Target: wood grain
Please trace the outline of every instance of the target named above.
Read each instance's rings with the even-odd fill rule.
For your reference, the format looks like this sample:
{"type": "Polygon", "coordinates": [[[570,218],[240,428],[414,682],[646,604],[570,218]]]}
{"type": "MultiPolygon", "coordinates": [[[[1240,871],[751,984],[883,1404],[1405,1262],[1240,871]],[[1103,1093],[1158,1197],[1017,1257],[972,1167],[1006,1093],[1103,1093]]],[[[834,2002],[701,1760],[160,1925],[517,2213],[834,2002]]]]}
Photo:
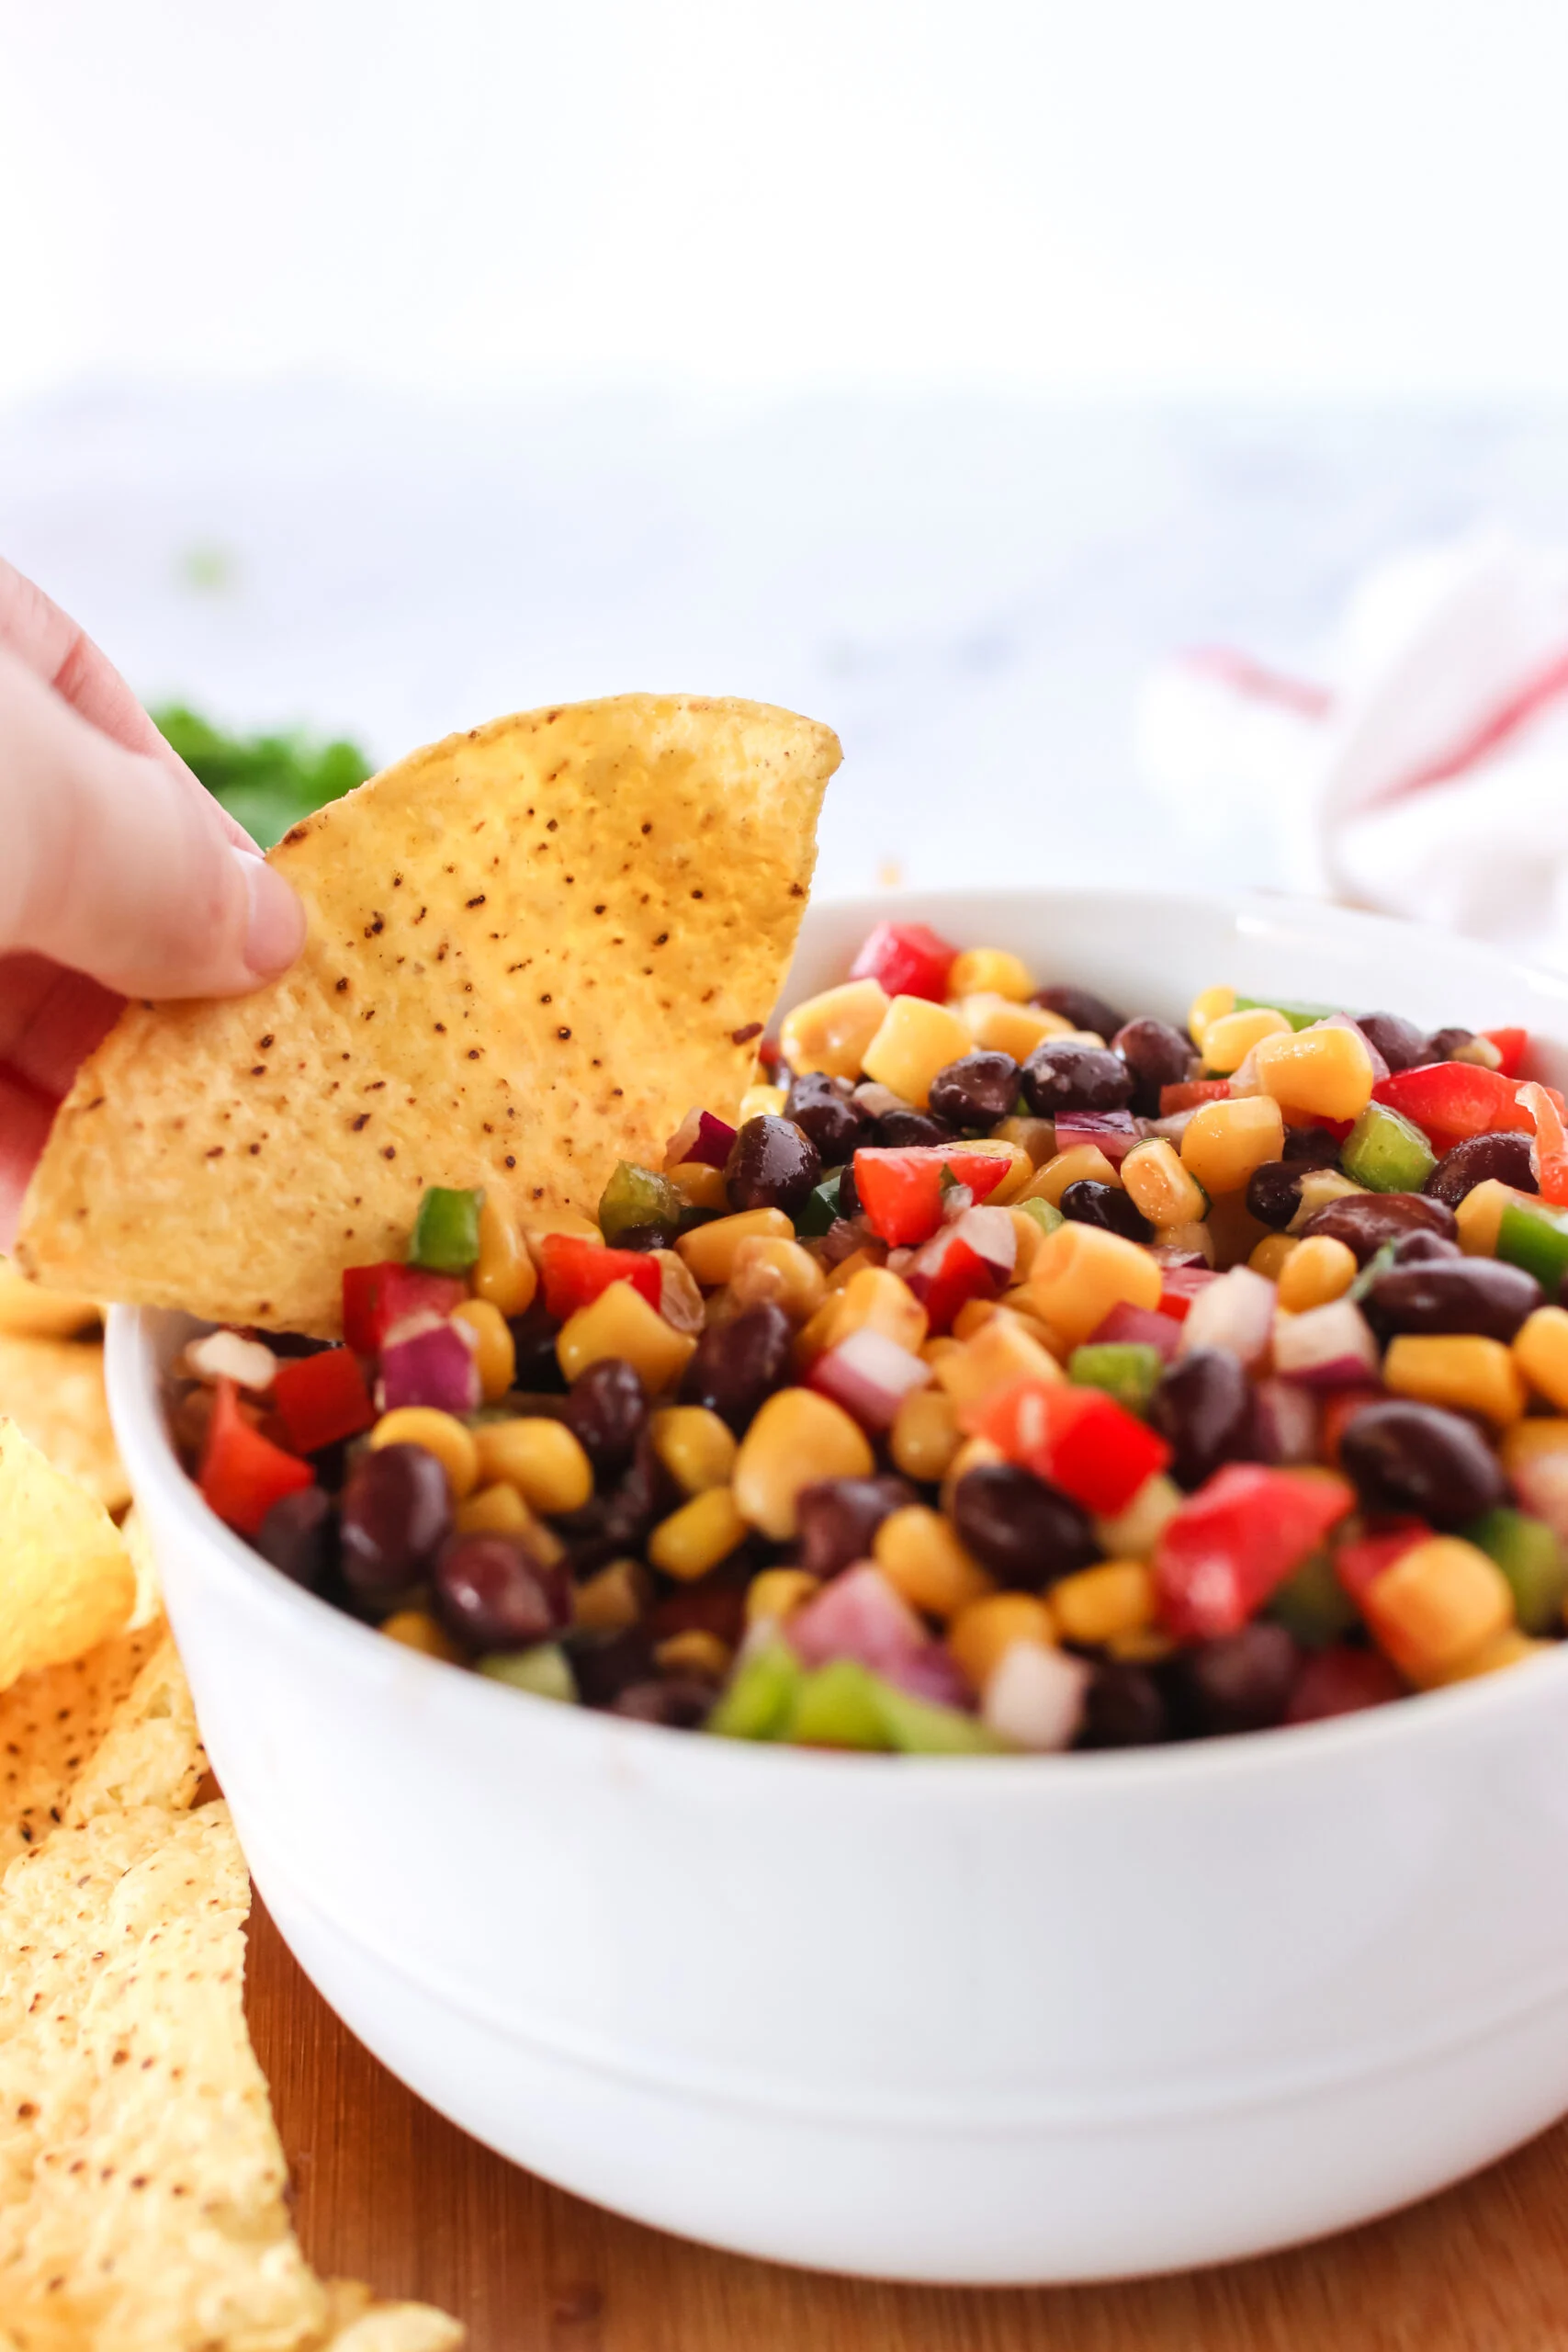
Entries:
{"type": "Polygon", "coordinates": [[[1475,2180],[1404,2214],[1311,2248],[1224,2269],[1119,2287],[1023,2291],[905,2289],[811,2275],[696,2248],[558,2191],[480,2148],[403,2088],[355,2041],[305,1982],[259,1903],[251,1924],[248,2013],[295,2179],[297,2225],[307,2252],[323,2273],[367,2278],[380,2294],[427,2299],[467,2321],[472,2352],[1562,2352],[1568,2346],[1568,2122],[1475,2180]]]}

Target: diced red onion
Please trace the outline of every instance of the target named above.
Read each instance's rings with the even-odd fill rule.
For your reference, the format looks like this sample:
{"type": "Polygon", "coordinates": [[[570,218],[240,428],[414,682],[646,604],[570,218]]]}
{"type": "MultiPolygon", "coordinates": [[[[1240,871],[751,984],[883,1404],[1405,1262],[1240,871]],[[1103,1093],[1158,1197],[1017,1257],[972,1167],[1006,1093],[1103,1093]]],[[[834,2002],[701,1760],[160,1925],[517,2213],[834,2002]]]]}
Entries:
{"type": "Polygon", "coordinates": [[[1261,1361],[1269,1346],[1275,1322],[1276,1285],[1249,1268],[1238,1265],[1202,1287],[1193,1297],[1182,1327],[1179,1352],[1184,1355],[1204,1347],[1228,1351],[1249,1368],[1261,1361]]]}
{"type": "Polygon", "coordinates": [[[1296,1315],[1278,1316],[1273,1337],[1275,1369],[1280,1378],[1314,1388],[1330,1389],[1378,1379],[1381,1364],[1375,1339],[1360,1309],[1346,1297],[1296,1315]]]}
{"type": "Polygon", "coordinates": [[[966,1244],[1003,1279],[1013,1273],[1017,1257],[1017,1231],[1007,1209],[982,1205],[967,1209],[954,1229],[966,1244]]]}
{"type": "Polygon", "coordinates": [[[788,1620],[787,1641],[807,1666],[815,1668],[837,1657],[851,1657],[880,1674],[908,1666],[926,1650],[931,1640],[922,1623],[874,1566],[868,1562],[844,1570],[788,1620]]]}
{"type": "Polygon", "coordinates": [[[841,1406],[865,1429],[879,1431],[890,1429],[904,1396],[915,1389],[929,1385],[933,1375],[930,1365],[883,1333],[863,1325],[839,1344],[818,1356],[810,1369],[807,1384],[841,1406]]]}
{"type": "Polygon", "coordinates": [[[942,1220],[944,1225],[952,1226],[975,1204],[973,1189],[965,1185],[953,1183],[942,1195],[942,1220]]]}
{"type": "Polygon", "coordinates": [[[1123,1158],[1144,1136],[1138,1121],[1125,1109],[1100,1113],[1076,1111],[1058,1114],[1055,1121],[1057,1153],[1086,1145],[1098,1147],[1113,1166],[1119,1167],[1123,1158]]]}
{"type": "Polygon", "coordinates": [[[1055,1752],[1069,1747],[1081,1724],[1091,1670],[1084,1661],[1045,1644],[1023,1640],[1010,1645],[987,1681],[980,1713],[988,1729],[1015,1747],[1036,1752],[1055,1752]]]}
{"type": "Polygon", "coordinates": [[[1307,1386],[1274,1377],[1258,1384],[1255,1393],[1256,1430],[1262,1458],[1274,1464],[1292,1465],[1314,1463],[1318,1458],[1319,1414],[1314,1397],[1307,1386]]]}
{"type": "Polygon", "coordinates": [[[914,1108],[907,1100],[879,1082],[863,1080],[853,1088],[853,1099],[870,1111],[874,1117],[880,1118],[896,1112],[907,1112],[914,1108]]]}
{"type": "Polygon", "coordinates": [[[1511,1473],[1519,1505],[1524,1510],[1544,1521],[1563,1542],[1568,1542],[1568,1452],[1552,1451],[1524,1456],[1511,1473]]]}
{"type": "Polygon", "coordinates": [[[383,1351],[389,1347],[401,1344],[426,1332],[447,1328],[449,1317],[434,1307],[421,1307],[403,1317],[383,1333],[380,1344],[383,1351]]]}
{"type": "Polygon", "coordinates": [[[972,1695],[950,1652],[941,1642],[930,1641],[922,1651],[905,1661],[897,1661],[883,1670],[885,1679],[908,1695],[936,1704],[972,1710],[972,1695]]]}
{"type": "Polygon", "coordinates": [[[220,1329],[189,1342],[184,1351],[180,1368],[198,1380],[211,1383],[226,1377],[246,1391],[260,1395],[271,1389],[277,1368],[274,1352],[261,1341],[243,1338],[232,1329],[220,1329]]]}
{"type": "Polygon", "coordinates": [[[428,1407],[460,1416],[475,1410],[480,1402],[479,1377],[474,1351],[464,1327],[448,1321],[405,1337],[389,1337],[380,1354],[379,1404],[385,1412],[406,1407],[428,1407]]]}
{"type": "Polygon", "coordinates": [[[1178,1351],[1183,1326],[1173,1317],[1122,1302],[1114,1306],[1090,1335],[1089,1344],[1149,1344],[1156,1349],[1165,1362],[1169,1362],[1178,1351]]]}
{"type": "Polygon", "coordinates": [[[692,1161],[723,1170],[735,1140],[737,1130],[705,1109],[691,1110],[666,1146],[664,1164],[666,1170],[692,1161]]]}
{"type": "Polygon", "coordinates": [[[1146,1134],[1150,1136],[1162,1137],[1179,1145],[1199,1105],[1194,1106],[1163,1118],[1149,1120],[1145,1123],[1146,1134]]]}

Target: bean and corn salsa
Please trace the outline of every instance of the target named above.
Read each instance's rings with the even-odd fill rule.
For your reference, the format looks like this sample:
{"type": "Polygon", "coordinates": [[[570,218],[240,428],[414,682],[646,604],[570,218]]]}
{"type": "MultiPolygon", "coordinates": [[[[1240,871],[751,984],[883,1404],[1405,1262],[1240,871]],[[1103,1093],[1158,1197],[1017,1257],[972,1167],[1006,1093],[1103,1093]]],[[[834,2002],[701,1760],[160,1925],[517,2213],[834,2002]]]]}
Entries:
{"type": "Polygon", "coordinates": [[[344,1271],[343,1345],[220,1329],[186,1348],[170,1406],[177,1442],[209,1506],[286,1576],[395,1641],[527,1692],[671,1727],[822,1747],[951,1754],[1120,1747],[1306,1723],[1514,1665],[1562,1636],[1568,1549],[1568,1148],[1562,1095],[1525,1078],[1522,1030],[1423,1032],[1404,1019],[1204,990],[1180,1029],[1071,986],[1042,987],[1010,952],[954,948],[921,924],[879,924],[844,981],[790,1012],[734,1125],[694,1110],[655,1168],[617,1166],[596,1215],[534,1217],[476,1190],[427,1191],[402,1261],[344,1271]]]}

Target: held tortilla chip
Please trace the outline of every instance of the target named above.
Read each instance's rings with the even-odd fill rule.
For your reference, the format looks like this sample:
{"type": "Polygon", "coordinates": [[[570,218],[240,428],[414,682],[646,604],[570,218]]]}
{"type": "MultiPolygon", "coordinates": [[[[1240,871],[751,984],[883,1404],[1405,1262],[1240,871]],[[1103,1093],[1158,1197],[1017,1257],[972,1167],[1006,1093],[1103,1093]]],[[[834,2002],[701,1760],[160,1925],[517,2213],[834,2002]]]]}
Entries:
{"type": "Polygon", "coordinates": [[[130,1500],[130,1484],[115,1443],[104,1384],[104,1351],[101,1343],[0,1333],[0,1416],[9,1417],[56,1467],[95,1497],[108,1511],[118,1511],[130,1500]]]}
{"type": "Polygon", "coordinates": [[[81,1069],[25,1201],[18,1261],[49,1284],[137,1303],[184,1306],[207,1317],[335,1336],[343,1266],[403,1255],[422,1191],[430,1184],[491,1187],[519,1212],[592,1211],[616,1160],[660,1163],[664,1140],[694,1105],[732,1115],[754,1069],[755,1043],[786,972],[812,871],[816,815],[840,752],[830,730],[783,711],[746,702],[633,695],[507,718],[415,753],[294,829],[272,854],[309,909],[310,943],[294,971],[254,997],[214,1003],[133,1005],[81,1069]]]}
{"type": "Polygon", "coordinates": [[[125,1543],[102,1505],[55,1468],[11,1420],[0,1420],[0,1691],[28,1670],[75,1658],[126,1625],[136,1600],[137,1579],[125,1543]]]}

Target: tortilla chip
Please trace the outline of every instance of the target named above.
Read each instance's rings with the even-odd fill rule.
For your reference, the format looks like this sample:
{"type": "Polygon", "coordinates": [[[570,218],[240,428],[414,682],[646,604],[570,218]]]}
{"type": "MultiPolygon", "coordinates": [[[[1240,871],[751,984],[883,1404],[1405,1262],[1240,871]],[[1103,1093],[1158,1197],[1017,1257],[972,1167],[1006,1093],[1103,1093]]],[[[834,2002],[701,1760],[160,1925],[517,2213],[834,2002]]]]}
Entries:
{"type": "Polygon", "coordinates": [[[0,1332],[43,1337],[69,1338],[98,1322],[99,1310],[95,1301],[43,1288],[27,1279],[8,1260],[0,1255],[0,1332]]]}
{"type": "Polygon", "coordinates": [[[0,1334],[0,1414],[10,1418],[55,1466],[94,1496],[107,1510],[118,1511],[130,1500],[130,1487],[115,1443],[104,1385],[104,1352],[101,1343],[0,1334]]]}
{"type": "Polygon", "coordinates": [[[423,1189],[482,1184],[511,1199],[518,1212],[592,1211],[616,1159],[660,1163],[665,1139],[694,1105],[733,1115],[755,1067],[755,1042],[784,977],[812,872],[816,814],[840,751],[829,729],[762,705],[694,698],[629,696],[507,718],[414,754],[295,828],[271,855],[307,903],[310,940],[295,970],[259,995],[216,1003],[132,1005],[79,1073],[28,1190],[17,1257],[28,1272],[53,1285],[239,1322],[336,1336],[343,1266],[403,1255],[423,1189]]]}
{"type": "Polygon", "coordinates": [[[0,1419],[0,1691],[29,1670],[75,1658],[126,1625],[136,1598],[136,1577],[124,1542],[102,1505],[51,1465],[13,1422],[0,1419]]]}
{"type": "Polygon", "coordinates": [[[157,1625],[111,1637],[80,1658],[23,1675],[0,1698],[0,1871],[18,1854],[38,1844],[65,1819],[75,1783],[93,1759],[144,1664],[166,1636],[157,1625]]]}

